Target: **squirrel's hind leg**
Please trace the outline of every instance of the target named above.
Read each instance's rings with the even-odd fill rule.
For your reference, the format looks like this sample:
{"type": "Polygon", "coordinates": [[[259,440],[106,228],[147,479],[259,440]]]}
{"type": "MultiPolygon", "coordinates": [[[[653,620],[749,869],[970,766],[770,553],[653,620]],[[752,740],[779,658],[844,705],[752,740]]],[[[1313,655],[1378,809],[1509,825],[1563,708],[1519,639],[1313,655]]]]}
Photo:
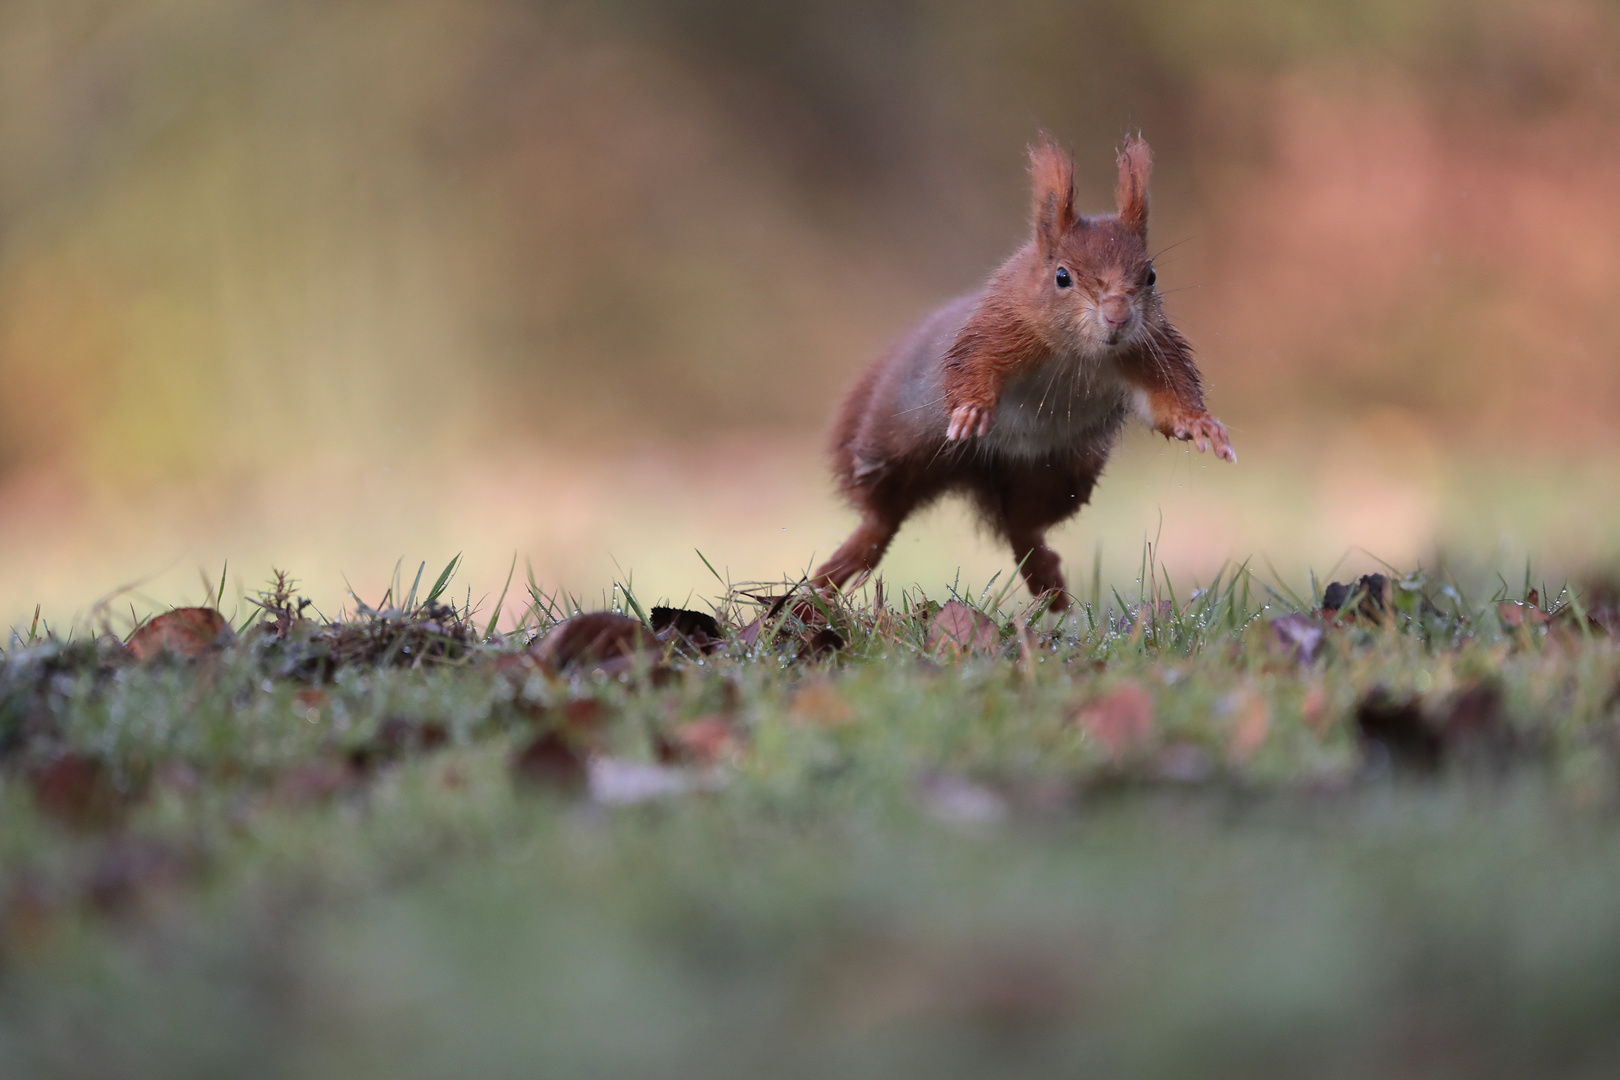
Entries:
{"type": "Polygon", "coordinates": [[[1010,536],[1014,558],[1018,561],[1021,573],[1032,596],[1038,598],[1050,595],[1049,610],[1064,611],[1069,603],[1065,580],[1061,571],[1061,557],[1044,543],[1044,532],[1029,532],[1010,536]]]}
{"type": "Polygon", "coordinates": [[[953,482],[953,474],[948,467],[931,468],[913,461],[885,459],[881,454],[862,455],[851,446],[840,463],[839,473],[847,497],[862,514],[862,521],[832,556],[813,573],[813,583],[819,587],[841,588],[862,583],[875,568],[904,521],[915,511],[945,492],[953,482]]]}
{"type": "Polygon", "coordinates": [[[1005,463],[981,476],[975,484],[975,498],[990,524],[1008,541],[1032,597],[1051,596],[1050,610],[1061,611],[1069,605],[1059,555],[1045,544],[1046,530],[1076,514],[1088,500],[1096,480],[1096,470],[1068,459],[1005,463]]]}
{"type": "Polygon", "coordinates": [[[828,586],[839,589],[852,582],[857,585],[864,581],[881,559],[899,527],[899,522],[879,513],[868,512],[854,531],[824,564],[813,573],[813,583],[818,586],[828,586]]]}

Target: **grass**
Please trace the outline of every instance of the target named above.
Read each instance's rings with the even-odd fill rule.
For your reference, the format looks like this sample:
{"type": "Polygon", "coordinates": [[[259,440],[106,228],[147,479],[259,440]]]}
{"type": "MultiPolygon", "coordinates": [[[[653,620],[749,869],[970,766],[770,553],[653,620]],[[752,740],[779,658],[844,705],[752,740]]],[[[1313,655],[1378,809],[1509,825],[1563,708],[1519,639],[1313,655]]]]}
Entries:
{"type": "MultiPolygon", "coordinates": [[[[433,583],[401,571],[380,602],[317,618],[280,575],[223,646],[136,663],[109,637],[19,631],[5,655],[0,692],[0,1076],[1212,1077],[1600,1077],[1620,1069],[1620,693],[1613,588],[1467,587],[1441,573],[1361,581],[1323,613],[1325,581],[1295,590],[1243,566],[1192,592],[1168,582],[1145,553],[1141,581],[1116,592],[1095,576],[1066,617],[1020,607],[1000,582],[939,597],[882,591],[831,602],[788,584],[726,586],[714,607],[721,640],[668,635],[625,657],[600,648],[550,671],[524,649],[580,606],[528,582],[527,610],[496,635],[497,615],[451,601],[453,564],[433,583]]],[[[660,620],[626,583],[611,598],[636,620],[660,620]]]]}

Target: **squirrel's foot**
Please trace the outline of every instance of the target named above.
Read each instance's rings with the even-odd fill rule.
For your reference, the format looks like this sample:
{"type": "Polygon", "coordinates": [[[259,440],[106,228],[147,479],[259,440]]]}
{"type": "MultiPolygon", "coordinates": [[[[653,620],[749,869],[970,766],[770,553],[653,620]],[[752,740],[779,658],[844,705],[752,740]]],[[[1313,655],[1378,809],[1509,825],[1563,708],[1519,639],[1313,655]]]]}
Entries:
{"type": "Polygon", "coordinates": [[[951,413],[946,435],[947,441],[954,441],[974,436],[982,437],[988,434],[995,413],[992,407],[972,405],[963,405],[955,408],[951,413]]]}
{"type": "Polygon", "coordinates": [[[1208,414],[1203,414],[1184,422],[1178,423],[1174,426],[1172,433],[1175,438],[1185,441],[1192,441],[1198,451],[1213,450],[1216,457],[1229,462],[1235,462],[1236,456],[1224,424],[1208,414]]]}

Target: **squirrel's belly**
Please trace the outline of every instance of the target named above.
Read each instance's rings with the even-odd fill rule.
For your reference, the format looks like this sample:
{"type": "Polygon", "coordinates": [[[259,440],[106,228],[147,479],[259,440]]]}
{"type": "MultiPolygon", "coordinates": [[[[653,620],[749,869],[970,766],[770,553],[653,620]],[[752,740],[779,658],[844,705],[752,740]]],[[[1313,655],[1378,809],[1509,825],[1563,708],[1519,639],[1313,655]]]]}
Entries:
{"type": "Polygon", "coordinates": [[[1057,362],[1014,376],[1004,384],[990,432],[986,438],[986,448],[1009,457],[1034,458],[1066,451],[1093,453],[1110,448],[1130,410],[1126,386],[1100,365],[1057,362]]]}

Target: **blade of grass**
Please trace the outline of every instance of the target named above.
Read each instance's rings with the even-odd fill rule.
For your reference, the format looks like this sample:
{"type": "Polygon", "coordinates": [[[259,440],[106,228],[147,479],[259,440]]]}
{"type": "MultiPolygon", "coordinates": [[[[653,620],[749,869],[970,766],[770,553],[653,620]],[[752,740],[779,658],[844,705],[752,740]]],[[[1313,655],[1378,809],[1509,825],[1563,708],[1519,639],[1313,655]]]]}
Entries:
{"type": "Polygon", "coordinates": [[[633,575],[624,573],[623,569],[618,564],[616,558],[613,558],[615,568],[625,579],[624,584],[614,581],[614,587],[622,590],[627,604],[642,622],[650,624],[648,617],[633,592],[633,575]]]}
{"type": "Polygon", "coordinates": [[[493,635],[515,572],[517,553],[515,551],[508,576],[498,599],[493,613],[485,630],[483,637],[486,641],[493,635]]]}
{"type": "Polygon", "coordinates": [[[699,549],[694,548],[694,550],[707,569],[723,587],[727,587],[727,583],[699,549]]]}
{"type": "Polygon", "coordinates": [[[1280,595],[1277,591],[1266,587],[1280,601],[1292,604],[1295,611],[1301,611],[1308,610],[1308,606],[1287,584],[1266,555],[1261,556],[1281,591],[1280,595]]]}
{"type": "MultiPolygon", "coordinates": [[[[444,592],[457,569],[462,555],[459,553],[450,560],[433,584],[423,602],[424,607],[434,604],[444,592]]],[[[415,611],[415,604],[407,604],[406,611],[415,611]]],[[[413,583],[412,592],[413,600],[416,593],[416,583],[413,583]]],[[[420,581],[422,569],[419,569],[416,581],[420,581]]],[[[424,562],[421,568],[426,568],[424,562]]]]}

